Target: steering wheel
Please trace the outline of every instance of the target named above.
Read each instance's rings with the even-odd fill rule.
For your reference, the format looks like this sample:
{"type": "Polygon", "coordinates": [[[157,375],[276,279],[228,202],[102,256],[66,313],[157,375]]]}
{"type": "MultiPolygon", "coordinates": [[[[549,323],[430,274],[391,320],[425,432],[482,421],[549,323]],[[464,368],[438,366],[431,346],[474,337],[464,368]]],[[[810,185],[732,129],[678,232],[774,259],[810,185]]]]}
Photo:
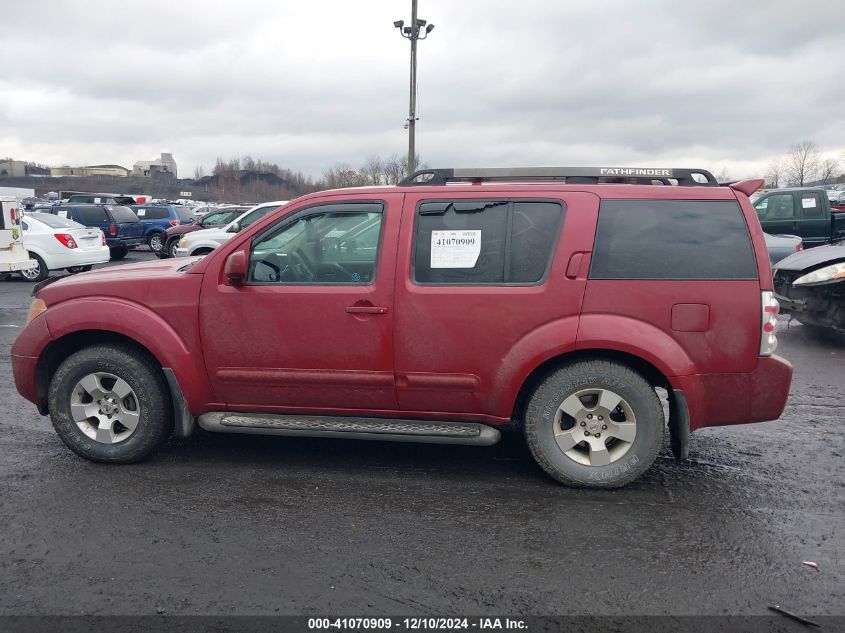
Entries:
{"type": "Polygon", "coordinates": [[[313,281],[316,277],[316,271],[307,256],[300,247],[291,251],[288,255],[290,262],[290,266],[295,275],[298,277],[299,281],[313,281]]]}

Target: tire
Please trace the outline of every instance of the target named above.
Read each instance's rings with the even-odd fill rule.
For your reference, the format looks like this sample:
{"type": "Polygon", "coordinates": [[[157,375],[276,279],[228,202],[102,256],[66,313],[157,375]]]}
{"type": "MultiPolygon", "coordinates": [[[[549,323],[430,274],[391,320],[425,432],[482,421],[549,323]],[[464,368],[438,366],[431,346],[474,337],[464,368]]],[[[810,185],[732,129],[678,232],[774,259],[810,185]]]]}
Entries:
{"type": "Polygon", "coordinates": [[[208,248],[200,248],[190,253],[190,256],[203,256],[208,254],[212,252],[214,249],[208,248]]]}
{"type": "Polygon", "coordinates": [[[126,257],[128,253],[128,249],[125,247],[115,247],[110,249],[110,258],[114,260],[118,260],[122,259],[126,257]]]}
{"type": "Polygon", "coordinates": [[[157,253],[161,251],[164,245],[163,242],[163,237],[162,233],[152,233],[147,240],[147,244],[152,252],[157,253]]]}
{"type": "Polygon", "coordinates": [[[601,360],[577,362],[553,372],[537,387],[530,399],[526,412],[524,430],[527,443],[538,465],[555,480],[570,486],[596,488],[618,488],[636,479],[652,465],[662,447],[665,423],[662,406],[654,388],[640,375],[622,364],[601,360]],[[565,414],[564,408],[575,415],[565,414]],[[612,405],[618,397],[618,406],[612,405]]]}
{"type": "Polygon", "coordinates": [[[38,282],[42,281],[48,277],[49,271],[43,259],[35,253],[29,252],[28,254],[30,259],[34,259],[38,265],[36,268],[23,271],[18,271],[18,273],[22,279],[32,282],[38,282]]]}
{"type": "Polygon", "coordinates": [[[92,265],[86,265],[82,266],[77,266],[69,267],[66,269],[68,273],[74,274],[82,272],[87,272],[92,269],[92,265]]]}
{"type": "Polygon", "coordinates": [[[53,425],[60,438],[71,450],[90,461],[112,463],[133,463],[147,457],[159,448],[172,433],[174,425],[172,407],[166,382],[159,368],[148,359],[130,348],[114,345],[97,345],[80,350],[68,357],[57,369],[51,380],[48,393],[49,410],[53,425]],[[92,396],[89,390],[92,383],[99,391],[99,395],[92,396]],[[89,411],[93,416],[78,423],[89,411]],[[131,394],[123,397],[128,389],[131,394]]]}

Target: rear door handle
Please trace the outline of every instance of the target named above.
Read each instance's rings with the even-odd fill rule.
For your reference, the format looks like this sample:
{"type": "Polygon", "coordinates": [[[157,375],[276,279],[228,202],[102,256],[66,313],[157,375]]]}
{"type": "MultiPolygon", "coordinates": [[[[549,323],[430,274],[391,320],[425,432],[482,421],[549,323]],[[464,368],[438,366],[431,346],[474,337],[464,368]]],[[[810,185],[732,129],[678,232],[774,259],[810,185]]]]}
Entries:
{"type": "Polygon", "coordinates": [[[345,308],[345,312],[352,314],[385,314],[389,311],[387,307],[379,306],[365,306],[353,305],[345,308]]]}

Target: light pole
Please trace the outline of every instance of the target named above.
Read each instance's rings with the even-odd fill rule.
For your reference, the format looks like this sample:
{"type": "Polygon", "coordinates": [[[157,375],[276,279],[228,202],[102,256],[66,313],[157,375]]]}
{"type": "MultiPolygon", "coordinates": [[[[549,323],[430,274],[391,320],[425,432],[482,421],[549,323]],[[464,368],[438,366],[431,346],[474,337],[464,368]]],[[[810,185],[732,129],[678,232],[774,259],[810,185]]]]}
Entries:
{"type": "Polygon", "coordinates": [[[425,20],[417,18],[417,0],[412,0],[412,10],[411,25],[406,27],[403,20],[394,21],[394,25],[403,37],[410,40],[411,48],[410,71],[410,91],[409,114],[406,124],[409,131],[408,166],[408,174],[413,173],[416,167],[415,160],[415,124],[417,119],[416,114],[416,76],[417,54],[417,41],[426,38],[434,28],[434,24],[428,24],[425,20]]]}

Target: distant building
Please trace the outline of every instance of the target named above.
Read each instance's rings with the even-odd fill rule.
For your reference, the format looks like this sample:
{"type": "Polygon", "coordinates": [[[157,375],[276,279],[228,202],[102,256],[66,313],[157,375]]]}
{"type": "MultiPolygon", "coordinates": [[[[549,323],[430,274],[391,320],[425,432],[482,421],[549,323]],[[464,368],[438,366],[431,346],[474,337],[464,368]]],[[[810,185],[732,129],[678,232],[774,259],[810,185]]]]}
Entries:
{"type": "Polygon", "coordinates": [[[176,178],[177,176],[177,165],[171,153],[162,153],[159,159],[148,161],[139,161],[134,164],[132,172],[132,176],[155,177],[164,174],[169,174],[176,178]]]}
{"type": "Polygon", "coordinates": [[[129,176],[130,170],[124,167],[117,165],[92,165],[94,166],[74,167],[65,166],[59,167],[50,167],[50,175],[54,177],[75,176],[102,176],[125,177],[129,176]]]}
{"type": "Polygon", "coordinates": [[[26,165],[24,161],[9,160],[0,161],[0,177],[24,177],[26,174],[26,165]]]}

